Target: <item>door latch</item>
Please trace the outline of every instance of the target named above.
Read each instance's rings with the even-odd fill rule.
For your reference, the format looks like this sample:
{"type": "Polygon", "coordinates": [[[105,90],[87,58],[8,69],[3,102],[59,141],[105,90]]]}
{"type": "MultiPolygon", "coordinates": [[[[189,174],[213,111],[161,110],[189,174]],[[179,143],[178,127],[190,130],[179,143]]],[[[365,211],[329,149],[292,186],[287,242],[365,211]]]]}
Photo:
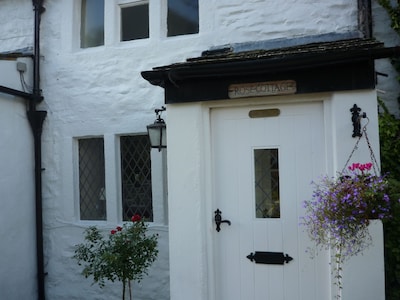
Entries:
{"type": "Polygon", "coordinates": [[[221,229],[220,227],[221,223],[228,223],[226,224],[231,225],[231,222],[228,220],[222,220],[221,212],[222,213],[218,208],[214,213],[215,213],[215,217],[214,218],[216,225],[216,230],[218,233],[221,229]]]}

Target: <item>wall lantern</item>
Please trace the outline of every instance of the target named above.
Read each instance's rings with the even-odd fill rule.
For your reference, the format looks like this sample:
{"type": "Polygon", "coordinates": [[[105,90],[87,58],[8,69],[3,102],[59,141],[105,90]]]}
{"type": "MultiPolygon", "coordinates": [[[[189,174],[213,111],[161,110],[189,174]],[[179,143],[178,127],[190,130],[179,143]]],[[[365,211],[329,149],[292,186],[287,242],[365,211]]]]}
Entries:
{"type": "Polygon", "coordinates": [[[154,123],[147,126],[147,129],[150,141],[151,148],[158,148],[159,152],[160,152],[162,148],[166,148],[166,126],[165,122],[161,117],[161,113],[167,109],[164,106],[159,109],[155,109],[156,117],[156,119],[154,123]]]}

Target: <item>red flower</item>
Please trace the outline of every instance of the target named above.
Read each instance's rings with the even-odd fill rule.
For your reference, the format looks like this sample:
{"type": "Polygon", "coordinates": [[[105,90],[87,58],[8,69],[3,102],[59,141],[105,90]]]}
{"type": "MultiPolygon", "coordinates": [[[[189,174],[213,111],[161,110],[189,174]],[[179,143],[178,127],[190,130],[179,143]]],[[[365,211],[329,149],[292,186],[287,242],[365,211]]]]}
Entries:
{"type": "Polygon", "coordinates": [[[141,216],[137,214],[136,214],[132,217],[131,221],[132,219],[132,222],[137,222],[141,220],[141,216]]]}
{"type": "Polygon", "coordinates": [[[121,226],[117,226],[116,229],[118,231],[122,231],[122,227],[121,226]]]}
{"type": "Polygon", "coordinates": [[[112,231],[111,229],[111,234],[114,234],[118,231],[114,229],[112,231]]]}

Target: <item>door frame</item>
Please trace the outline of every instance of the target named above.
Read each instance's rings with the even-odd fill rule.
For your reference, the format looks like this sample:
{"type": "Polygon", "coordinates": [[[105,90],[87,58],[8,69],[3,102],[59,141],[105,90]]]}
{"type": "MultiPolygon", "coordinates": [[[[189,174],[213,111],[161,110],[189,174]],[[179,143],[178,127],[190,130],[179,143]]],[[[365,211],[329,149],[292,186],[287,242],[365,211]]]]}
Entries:
{"type": "Polygon", "coordinates": [[[214,215],[213,213],[217,204],[217,199],[215,199],[214,192],[213,168],[212,137],[211,110],[218,108],[250,107],[275,105],[306,104],[316,102],[322,103],[324,116],[323,121],[324,125],[325,147],[326,151],[324,158],[326,165],[326,169],[328,173],[332,173],[333,169],[333,163],[328,163],[328,158],[331,154],[329,150],[332,146],[328,137],[333,133],[328,131],[331,126],[327,126],[330,122],[329,114],[330,107],[329,102],[330,98],[330,94],[322,93],[324,94],[301,95],[279,96],[268,97],[246,98],[236,101],[228,100],[224,101],[206,102],[203,103],[203,115],[205,150],[205,171],[207,180],[205,184],[207,199],[212,199],[204,202],[204,218],[207,230],[206,229],[207,252],[209,253],[207,262],[208,276],[208,300],[221,300],[216,298],[217,288],[215,285],[217,273],[214,266],[217,265],[215,259],[216,255],[215,234],[215,226],[213,221],[214,215]]]}

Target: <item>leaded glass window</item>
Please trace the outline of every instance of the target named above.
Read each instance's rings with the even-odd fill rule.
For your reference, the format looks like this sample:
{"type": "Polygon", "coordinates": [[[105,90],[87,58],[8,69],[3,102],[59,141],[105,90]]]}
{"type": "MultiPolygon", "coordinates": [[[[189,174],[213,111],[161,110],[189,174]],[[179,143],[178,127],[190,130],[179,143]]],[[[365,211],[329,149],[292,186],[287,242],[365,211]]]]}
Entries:
{"type": "Polygon", "coordinates": [[[279,166],[278,149],[254,149],[255,189],[255,212],[257,218],[280,218],[279,178],[279,166]]]}
{"type": "Polygon", "coordinates": [[[138,214],[144,217],[149,221],[153,221],[152,191],[151,170],[150,147],[148,135],[134,135],[130,136],[120,136],[121,160],[122,197],[123,217],[123,221],[130,220],[133,215],[138,214]]]}
{"type": "Polygon", "coordinates": [[[78,141],[79,153],[79,185],[80,207],[80,220],[106,220],[106,208],[105,185],[105,174],[104,151],[104,143],[103,138],[89,138],[87,139],[81,139],[78,141]]]}

